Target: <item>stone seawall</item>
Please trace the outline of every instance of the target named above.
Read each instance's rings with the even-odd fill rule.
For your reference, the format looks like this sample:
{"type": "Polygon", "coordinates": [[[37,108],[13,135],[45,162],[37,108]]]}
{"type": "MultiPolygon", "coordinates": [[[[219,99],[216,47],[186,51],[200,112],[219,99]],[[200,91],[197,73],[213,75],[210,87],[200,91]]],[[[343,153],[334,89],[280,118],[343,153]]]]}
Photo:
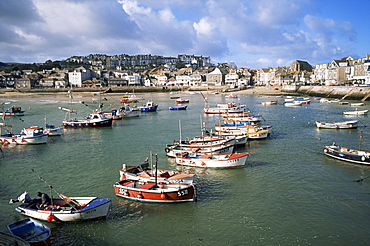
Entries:
{"type": "Polygon", "coordinates": [[[313,96],[331,98],[335,98],[353,100],[360,100],[365,101],[369,99],[370,95],[370,87],[365,87],[343,86],[283,86],[282,89],[283,92],[297,93],[299,94],[313,96]]]}

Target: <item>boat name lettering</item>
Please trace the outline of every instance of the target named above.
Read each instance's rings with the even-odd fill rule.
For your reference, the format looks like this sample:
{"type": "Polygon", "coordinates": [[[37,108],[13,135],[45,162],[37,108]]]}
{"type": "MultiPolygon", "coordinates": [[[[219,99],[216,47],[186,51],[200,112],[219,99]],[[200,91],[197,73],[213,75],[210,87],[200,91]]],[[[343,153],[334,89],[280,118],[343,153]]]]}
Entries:
{"type": "Polygon", "coordinates": [[[86,214],[95,213],[96,211],[96,209],[92,209],[90,210],[89,210],[85,212],[86,214]]]}
{"type": "Polygon", "coordinates": [[[179,197],[183,196],[188,195],[188,191],[186,188],[185,190],[181,190],[177,192],[178,197],[179,197]]]}

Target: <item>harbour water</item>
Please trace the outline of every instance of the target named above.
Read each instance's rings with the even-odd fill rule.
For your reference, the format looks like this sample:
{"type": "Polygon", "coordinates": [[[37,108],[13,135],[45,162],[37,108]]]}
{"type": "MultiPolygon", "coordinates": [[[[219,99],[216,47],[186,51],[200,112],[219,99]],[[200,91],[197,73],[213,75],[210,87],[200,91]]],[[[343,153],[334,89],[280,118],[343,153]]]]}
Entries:
{"type": "MultiPolygon", "coordinates": [[[[106,219],[90,222],[56,224],[45,222],[52,230],[52,245],[279,245],[369,245],[370,235],[370,178],[359,182],[353,182],[370,175],[370,167],[346,163],[332,159],[323,155],[321,146],[330,144],[334,141],[339,145],[355,148],[359,148],[359,134],[363,131],[363,150],[370,150],[370,117],[345,117],[341,112],[352,108],[348,105],[340,105],[336,103],[324,103],[311,99],[311,104],[300,107],[284,107],[282,98],[272,96],[240,95],[234,102],[247,105],[250,110],[263,115],[263,125],[273,125],[273,133],[269,139],[258,141],[250,141],[244,148],[238,148],[237,152],[248,152],[250,156],[243,168],[217,170],[207,169],[189,169],[196,174],[197,201],[192,203],[164,204],[132,202],[115,196],[112,185],[119,179],[119,170],[123,164],[132,165],[141,164],[151,153],[158,154],[160,169],[176,169],[175,160],[165,157],[165,145],[182,138],[200,135],[201,121],[210,128],[220,121],[220,116],[203,114],[204,101],[200,95],[180,94],[191,101],[186,111],[171,111],[167,108],[176,104],[167,92],[140,95],[159,104],[159,112],[143,113],[139,117],[114,122],[112,127],[98,128],[67,129],[62,137],[51,137],[46,145],[3,147],[0,160],[0,231],[7,231],[6,225],[25,218],[14,210],[17,204],[7,204],[26,190],[35,198],[37,191],[50,193],[49,188],[30,169],[35,170],[58,191],[68,196],[94,196],[110,198],[112,202],[111,210],[106,219]],[[353,130],[317,130],[314,121],[341,121],[349,119],[360,119],[360,128],[353,130]],[[260,101],[279,100],[278,105],[262,106],[260,101]]],[[[22,107],[27,113],[22,117],[7,117],[7,123],[12,125],[15,132],[29,125],[43,125],[45,117],[48,123],[60,125],[66,113],[57,107],[70,107],[69,98],[48,96],[44,98],[20,98],[3,101],[22,107]]],[[[77,102],[81,100],[76,95],[73,106],[81,118],[97,105],[85,106],[77,102]]],[[[232,101],[221,94],[206,94],[210,105],[232,101]]],[[[121,97],[107,95],[103,106],[114,105],[121,97]]],[[[367,104],[361,108],[370,108],[367,104]]]]}

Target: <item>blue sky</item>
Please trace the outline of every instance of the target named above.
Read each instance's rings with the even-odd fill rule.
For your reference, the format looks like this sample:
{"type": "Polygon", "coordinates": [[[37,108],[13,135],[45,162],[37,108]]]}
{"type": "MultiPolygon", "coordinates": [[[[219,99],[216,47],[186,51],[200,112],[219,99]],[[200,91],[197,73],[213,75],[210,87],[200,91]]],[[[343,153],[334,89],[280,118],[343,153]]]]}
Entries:
{"type": "Polygon", "coordinates": [[[254,69],[288,65],[295,60],[303,60],[315,65],[348,56],[359,58],[369,53],[370,27],[370,19],[368,15],[370,0],[235,0],[78,0],[1,0],[0,5],[0,62],[44,62],[48,60],[62,60],[74,55],[105,54],[109,55],[120,54],[136,55],[141,54],[161,55],[174,57],[180,54],[209,55],[214,63],[233,62],[239,67],[246,67],[254,69]]]}

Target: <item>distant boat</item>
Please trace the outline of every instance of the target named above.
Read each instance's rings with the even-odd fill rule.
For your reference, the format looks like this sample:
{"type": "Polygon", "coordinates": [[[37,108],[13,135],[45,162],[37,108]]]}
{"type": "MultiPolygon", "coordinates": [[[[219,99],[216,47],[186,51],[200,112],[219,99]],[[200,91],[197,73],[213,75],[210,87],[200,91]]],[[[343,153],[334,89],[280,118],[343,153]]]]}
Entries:
{"type": "Polygon", "coordinates": [[[343,114],[348,115],[365,115],[370,111],[368,110],[357,110],[357,107],[356,110],[352,111],[344,111],[343,114]]]}
{"type": "Polygon", "coordinates": [[[148,101],[147,103],[141,106],[136,107],[138,108],[142,111],[140,112],[153,112],[157,111],[158,105],[159,104],[156,104],[152,101],[148,101]]]}
{"type": "Polygon", "coordinates": [[[11,224],[7,226],[10,233],[16,236],[21,238],[26,241],[31,245],[50,245],[50,240],[51,232],[50,228],[46,226],[40,222],[31,218],[26,218],[28,219],[21,220],[11,224]]]}
{"type": "Polygon", "coordinates": [[[175,102],[180,104],[183,103],[189,103],[189,99],[178,98],[178,100],[177,98],[175,102]]]}
{"type": "Polygon", "coordinates": [[[188,106],[186,105],[182,105],[184,106],[171,106],[170,105],[169,110],[186,110],[188,106]]]}
{"type": "Polygon", "coordinates": [[[350,105],[354,107],[359,106],[363,106],[366,104],[362,103],[351,103],[350,105]]]}
{"type": "Polygon", "coordinates": [[[294,101],[290,102],[286,102],[285,101],[284,106],[289,107],[303,106],[302,105],[302,101],[294,101]]]}
{"type": "Polygon", "coordinates": [[[233,113],[243,113],[245,109],[245,105],[237,105],[234,103],[229,103],[225,104],[217,104],[216,107],[206,107],[204,108],[204,112],[207,114],[214,114],[233,113]]]}
{"type": "Polygon", "coordinates": [[[59,136],[63,135],[63,127],[57,127],[54,125],[46,124],[44,129],[44,133],[48,135],[49,136],[59,136]]]}
{"type": "Polygon", "coordinates": [[[278,103],[278,101],[263,101],[260,103],[264,106],[269,105],[277,105],[278,103]]]}
{"type": "MultiPolygon", "coordinates": [[[[99,127],[112,126],[112,118],[108,118],[101,112],[93,112],[83,119],[78,119],[70,117],[65,117],[67,118],[63,121],[63,126],[66,127],[99,127]]],[[[71,112],[67,112],[67,115],[69,116],[71,112]]]]}
{"type": "Polygon", "coordinates": [[[229,99],[233,99],[238,98],[238,96],[233,94],[228,94],[230,95],[226,95],[225,98],[229,99]]]}
{"type": "Polygon", "coordinates": [[[356,120],[352,120],[352,121],[334,122],[322,122],[316,121],[315,123],[317,128],[335,129],[353,129],[358,127],[358,121],[356,120]]]}
{"type": "Polygon", "coordinates": [[[0,117],[1,115],[12,116],[24,116],[24,112],[26,111],[21,110],[21,107],[20,107],[13,106],[6,110],[3,110],[3,112],[0,112],[0,117]]]}

